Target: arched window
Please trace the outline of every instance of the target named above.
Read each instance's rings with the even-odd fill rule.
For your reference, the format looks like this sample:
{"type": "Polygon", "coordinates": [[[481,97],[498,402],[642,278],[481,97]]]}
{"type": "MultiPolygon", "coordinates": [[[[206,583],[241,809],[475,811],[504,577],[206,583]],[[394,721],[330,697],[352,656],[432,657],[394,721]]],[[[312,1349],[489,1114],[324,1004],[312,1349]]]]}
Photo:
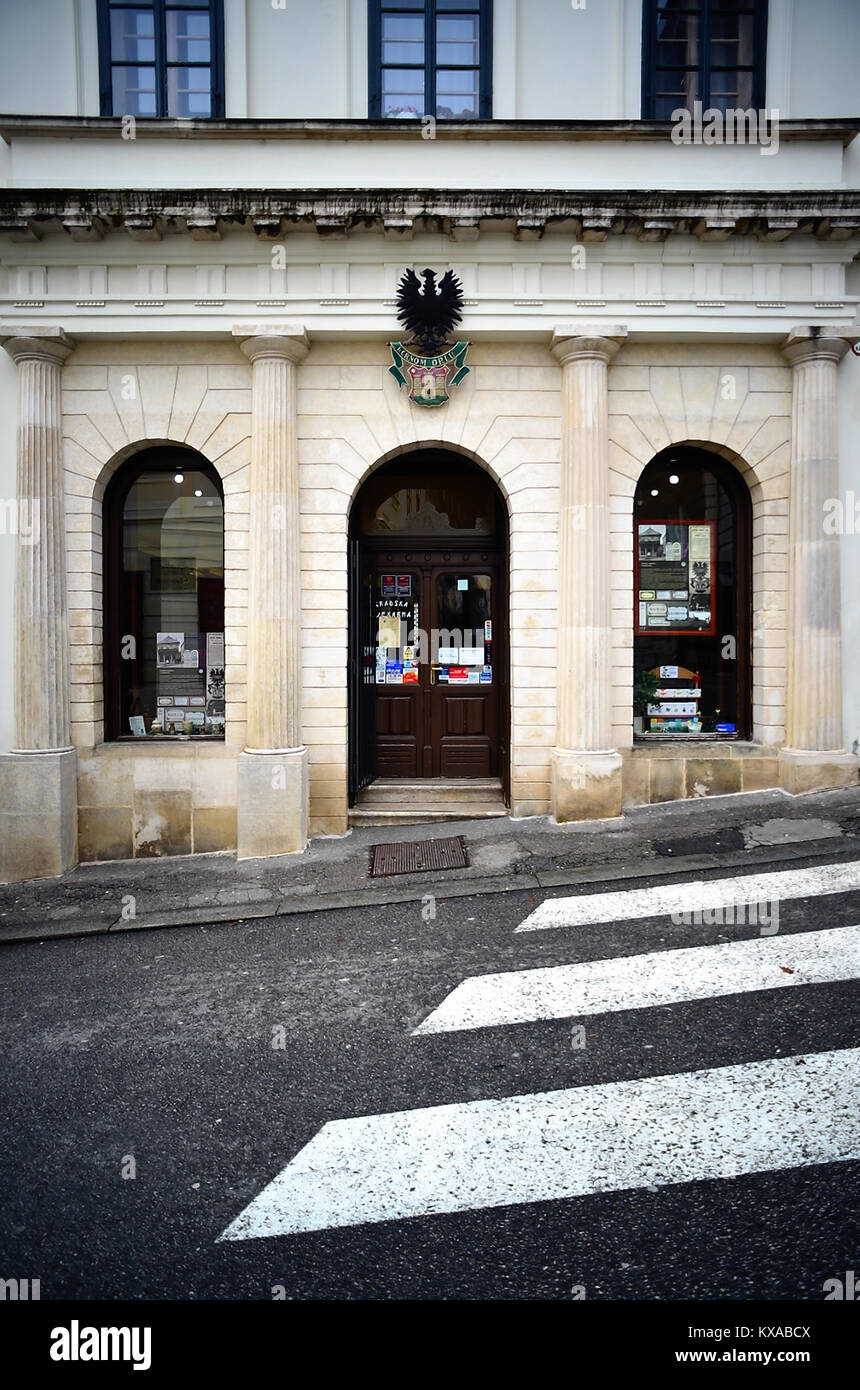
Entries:
{"type": "Polygon", "coordinates": [[[165,446],[138,454],[118,469],[107,490],[104,507],[105,701],[105,734],[108,739],[182,736],[223,738],[225,715],[224,583],[224,532],[222,487],[214,469],[192,449],[165,446]]]}
{"type": "Polygon", "coordinates": [[[750,690],[751,636],[750,613],[751,524],[749,492],[733,467],[706,450],[687,446],[667,448],[648,465],[638,483],[634,503],[634,712],[636,732],[648,737],[703,737],[735,739],[750,735],[750,690]]]}

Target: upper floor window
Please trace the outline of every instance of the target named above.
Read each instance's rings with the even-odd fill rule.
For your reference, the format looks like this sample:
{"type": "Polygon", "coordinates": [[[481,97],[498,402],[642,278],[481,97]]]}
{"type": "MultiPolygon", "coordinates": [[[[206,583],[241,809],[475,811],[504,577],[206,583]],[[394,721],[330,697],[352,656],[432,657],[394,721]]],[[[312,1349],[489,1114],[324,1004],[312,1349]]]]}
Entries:
{"type": "Polygon", "coordinates": [[[223,27],[222,0],[99,0],[99,30],[101,106],[102,115],[149,117],[200,118],[223,115],[223,27]]]}
{"type": "Polygon", "coordinates": [[[676,109],[694,110],[694,102],[702,102],[702,110],[757,109],[764,108],[767,0],[644,0],[643,49],[643,118],[670,119],[676,109]]]}
{"type": "Polygon", "coordinates": [[[373,0],[369,3],[369,116],[374,117],[416,119],[429,114],[439,119],[465,120],[491,116],[491,0],[373,0]]]}

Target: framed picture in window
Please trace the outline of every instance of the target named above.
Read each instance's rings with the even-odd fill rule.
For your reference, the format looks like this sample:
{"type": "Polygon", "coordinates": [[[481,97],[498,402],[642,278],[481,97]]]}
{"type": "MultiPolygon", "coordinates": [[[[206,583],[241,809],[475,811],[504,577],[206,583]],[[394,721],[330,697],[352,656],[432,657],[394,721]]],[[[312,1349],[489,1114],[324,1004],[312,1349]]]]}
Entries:
{"type": "Polygon", "coordinates": [[[712,635],[716,634],[716,522],[667,520],[638,521],[635,526],[634,569],[635,634],[712,635]]]}

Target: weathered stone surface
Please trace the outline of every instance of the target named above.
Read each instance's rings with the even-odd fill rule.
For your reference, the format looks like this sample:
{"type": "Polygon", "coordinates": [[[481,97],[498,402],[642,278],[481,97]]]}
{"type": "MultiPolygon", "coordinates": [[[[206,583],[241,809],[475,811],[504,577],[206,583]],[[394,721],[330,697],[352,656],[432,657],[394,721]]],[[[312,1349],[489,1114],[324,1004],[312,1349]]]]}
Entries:
{"type": "Polygon", "coordinates": [[[193,853],[206,853],[232,850],[236,848],[237,840],[237,811],[235,806],[209,807],[193,807],[192,814],[193,853]]]}
{"type": "Polygon", "coordinates": [[[246,751],[240,754],[238,761],[238,802],[237,855],[241,859],[302,852],[307,845],[308,769],[307,749],[302,748],[265,753],[246,751]]]}
{"type": "Polygon", "coordinates": [[[622,807],[622,754],[615,752],[574,752],[555,749],[552,770],[552,801],[554,818],[561,823],[587,819],[600,819],[620,816],[622,807]]]}
{"type": "Polygon", "coordinates": [[[191,802],[190,793],[174,789],[136,791],[133,818],[134,850],[135,857],[154,857],[191,853],[191,802]]]}
{"type": "Polygon", "coordinates": [[[792,795],[832,787],[852,786],[858,782],[858,758],[850,752],[798,750],[791,748],[778,750],[779,784],[792,795]]]}
{"type": "Polygon", "coordinates": [[[85,806],[78,809],[79,855],[82,862],[132,858],[134,853],[133,814],[130,806],[85,806]]]}
{"type": "Polygon", "coordinates": [[[696,797],[729,794],[741,790],[741,769],[739,761],[730,757],[721,759],[697,758],[689,758],[685,760],[685,792],[688,797],[696,797]]]}
{"type": "Polygon", "coordinates": [[[60,752],[34,753],[12,753],[0,756],[0,882],[10,882],[61,875],[77,863],[76,751],[71,749],[60,752]]]}

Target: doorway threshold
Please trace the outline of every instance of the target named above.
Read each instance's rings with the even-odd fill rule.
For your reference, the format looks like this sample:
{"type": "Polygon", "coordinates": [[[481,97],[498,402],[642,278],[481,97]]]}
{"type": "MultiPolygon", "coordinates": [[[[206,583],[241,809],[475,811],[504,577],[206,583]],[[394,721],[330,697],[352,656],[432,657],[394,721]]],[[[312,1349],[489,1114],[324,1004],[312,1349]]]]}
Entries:
{"type": "Polygon", "coordinates": [[[473,818],[505,817],[510,813],[504,802],[501,780],[497,778],[436,778],[432,779],[378,778],[359,793],[355,806],[349,810],[349,826],[393,826],[452,821],[473,818]]]}

